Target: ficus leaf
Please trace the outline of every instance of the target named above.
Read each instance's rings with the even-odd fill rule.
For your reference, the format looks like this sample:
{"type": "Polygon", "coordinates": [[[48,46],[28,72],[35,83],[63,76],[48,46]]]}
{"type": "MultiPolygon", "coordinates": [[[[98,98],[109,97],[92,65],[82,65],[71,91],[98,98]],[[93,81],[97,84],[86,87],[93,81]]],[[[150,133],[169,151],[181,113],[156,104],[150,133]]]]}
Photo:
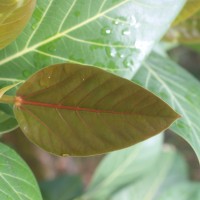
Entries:
{"type": "Polygon", "coordinates": [[[196,14],[192,16],[188,19],[187,20],[182,22],[176,26],[170,29],[164,38],[165,40],[172,41],[170,40],[175,41],[183,43],[193,43],[195,44],[200,42],[200,9],[196,14]]]}
{"type": "Polygon", "coordinates": [[[0,49],[4,48],[6,46],[14,40],[16,39],[16,38],[21,32],[25,26],[30,17],[31,16],[35,6],[36,0],[2,0],[4,1],[0,1],[0,49]]]}
{"type": "Polygon", "coordinates": [[[97,68],[72,64],[58,64],[43,69],[36,73],[23,84],[17,92],[14,110],[17,119],[22,130],[31,141],[48,151],[60,155],[85,156],[103,153],[126,147],[146,139],[156,134],[167,128],[179,115],[160,99],[141,87],[127,80],[97,68]]]}
{"type": "Polygon", "coordinates": [[[179,23],[184,21],[193,15],[200,10],[200,1],[194,0],[187,0],[187,2],[180,13],[174,21],[172,25],[175,26],[179,24],[179,23]]]}

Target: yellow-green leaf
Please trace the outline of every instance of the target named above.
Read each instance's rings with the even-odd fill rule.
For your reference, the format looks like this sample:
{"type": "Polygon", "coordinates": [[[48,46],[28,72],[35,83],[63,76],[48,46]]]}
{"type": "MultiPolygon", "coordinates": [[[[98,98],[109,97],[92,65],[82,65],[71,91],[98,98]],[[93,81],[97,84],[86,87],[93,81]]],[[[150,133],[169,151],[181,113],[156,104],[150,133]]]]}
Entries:
{"type": "Polygon", "coordinates": [[[176,26],[170,29],[168,33],[166,34],[165,39],[171,41],[171,40],[174,41],[185,43],[199,43],[200,41],[200,11],[198,12],[187,20],[182,22],[176,26]]]}
{"type": "Polygon", "coordinates": [[[4,48],[6,46],[14,40],[16,39],[16,38],[21,32],[32,14],[33,11],[35,6],[36,0],[1,0],[0,3],[0,49],[4,48]]]}
{"type": "Polygon", "coordinates": [[[143,88],[127,80],[97,68],[72,64],[57,64],[39,71],[26,81],[19,89],[16,97],[14,111],[20,127],[27,137],[33,142],[46,150],[55,154],[62,155],[85,156],[103,153],[130,146],[159,133],[170,126],[170,124],[180,116],[174,111],[163,101],[143,88]]]}
{"type": "Polygon", "coordinates": [[[198,0],[187,0],[187,2],[183,8],[181,12],[177,17],[173,23],[173,27],[174,26],[184,21],[193,15],[200,10],[200,1],[198,0]]]}

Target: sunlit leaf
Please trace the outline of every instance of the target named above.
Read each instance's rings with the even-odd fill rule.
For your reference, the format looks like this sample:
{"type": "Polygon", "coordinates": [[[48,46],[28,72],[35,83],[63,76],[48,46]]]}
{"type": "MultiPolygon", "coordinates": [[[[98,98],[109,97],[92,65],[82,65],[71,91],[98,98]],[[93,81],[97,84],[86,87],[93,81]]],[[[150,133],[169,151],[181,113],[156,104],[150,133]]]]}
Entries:
{"type": "Polygon", "coordinates": [[[98,66],[112,70],[116,68],[120,70],[120,75],[129,79],[135,73],[146,56],[151,50],[153,45],[161,38],[166,31],[185,2],[185,0],[181,0],[174,2],[174,0],[151,1],[147,0],[136,1],[128,0],[86,0],[37,0],[37,5],[32,18],[29,22],[26,28],[16,41],[0,52],[0,87],[12,84],[8,82],[25,80],[33,73],[46,66],[71,61],[98,66]],[[130,72],[123,71],[124,68],[131,68],[130,72]],[[154,26],[152,30],[152,23],[154,26]]]}
{"type": "Polygon", "coordinates": [[[187,2],[183,8],[181,12],[177,17],[173,23],[173,27],[174,26],[185,20],[193,15],[200,10],[200,1],[198,0],[187,0],[187,2]]]}
{"type": "Polygon", "coordinates": [[[199,121],[200,117],[200,85],[199,81],[182,68],[168,58],[165,58],[156,54],[152,54],[140,69],[136,75],[133,80],[153,92],[171,105],[175,110],[181,114],[182,118],[176,121],[171,128],[172,130],[183,138],[192,146],[200,161],[200,125],[199,121]]]}
{"type": "MultiPolygon", "coordinates": [[[[168,33],[166,35],[164,39],[170,41],[174,41],[184,43],[200,43],[200,11],[197,12],[197,13],[185,21],[182,22],[176,26],[170,29],[168,33]]],[[[199,2],[200,4],[200,1],[199,2]]]]}
{"type": "Polygon", "coordinates": [[[8,147],[0,143],[0,199],[3,200],[28,200],[26,199],[42,200],[41,194],[36,181],[31,171],[28,167],[26,163],[11,149],[8,147]]]}
{"type": "Polygon", "coordinates": [[[16,39],[16,38],[21,32],[32,14],[33,11],[35,6],[36,0],[1,0],[0,3],[0,49],[4,48],[6,46],[14,40],[16,39]]]}
{"type": "Polygon", "coordinates": [[[141,143],[129,148],[111,153],[105,157],[98,167],[86,192],[80,199],[85,199],[90,200],[88,199],[99,200],[108,199],[111,194],[119,190],[125,186],[132,183],[132,182],[147,176],[159,159],[162,152],[163,139],[163,135],[161,134],[141,143]]]}
{"type": "Polygon", "coordinates": [[[69,154],[67,155],[83,156],[103,153],[114,150],[126,147],[146,139],[160,132],[168,127],[179,115],[171,109],[168,105],[148,91],[128,80],[124,79],[100,69],[92,67],[73,64],[58,64],[43,69],[35,74],[22,85],[17,92],[14,112],[22,130],[30,140],[50,152],[60,155],[69,154]]]}
{"type": "MultiPolygon", "coordinates": [[[[188,172],[187,165],[185,161],[182,156],[172,149],[167,146],[162,153],[160,158],[146,175],[133,181],[132,183],[123,188],[119,191],[114,193],[112,197],[108,199],[115,200],[160,200],[160,195],[165,192],[172,188],[176,189],[176,185],[187,181],[188,177],[188,172]]],[[[176,199],[183,200],[179,196],[175,199],[171,197],[170,193],[168,193],[168,199],[173,200],[178,200],[176,199]]],[[[93,198],[95,200],[99,198],[93,198]]]]}

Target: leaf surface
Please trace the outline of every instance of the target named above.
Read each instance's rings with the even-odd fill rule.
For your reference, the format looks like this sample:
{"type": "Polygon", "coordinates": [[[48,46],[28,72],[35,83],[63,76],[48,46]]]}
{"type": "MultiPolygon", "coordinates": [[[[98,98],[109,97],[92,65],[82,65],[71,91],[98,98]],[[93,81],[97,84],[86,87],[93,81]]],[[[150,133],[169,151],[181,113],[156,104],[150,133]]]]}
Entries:
{"type": "Polygon", "coordinates": [[[93,65],[105,68],[109,70],[119,69],[118,74],[129,79],[138,69],[142,61],[150,51],[155,42],[161,38],[168,28],[184,4],[185,0],[178,0],[175,5],[173,0],[152,1],[146,0],[137,1],[129,0],[95,0],[91,1],[79,0],[37,0],[37,5],[32,17],[25,29],[16,41],[0,52],[0,87],[19,81],[25,80],[32,74],[42,68],[49,65],[66,62],[75,62],[93,65]],[[127,74],[125,68],[131,69],[127,74]],[[154,24],[154,28],[152,30],[152,24],[154,24]]]}
{"type": "Polygon", "coordinates": [[[81,180],[81,177],[77,176],[75,176],[63,175],[53,180],[41,182],[40,187],[43,196],[43,200],[71,200],[80,195],[83,193],[83,184],[81,180]]]}
{"type": "Polygon", "coordinates": [[[92,67],[73,64],[58,64],[43,69],[35,74],[22,85],[17,92],[14,112],[21,128],[28,138],[43,148],[50,152],[60,155],[67,154],[77,156],[83,156],[103,153],[114,150],[126,147],[146,139],[158,133],[167,128],[173,121],[179,117],[168,105],[148,91],[128,80],[124,79],[100,69],[92,67]]]}
{"type": "Polygon", "coordinates": [[[26,164],[13,150],[6,146],[1,143],[0,144],[0,199],[5,200],[9,199],[10,200],[27,200],[31,199],[38,200],[42,200],[42,199],[39,188],[35,179],[31,171],[26,164]]]}
{"type": "Polygon", "coordinates": [[[160,135],[156,136],[134,146],[129,148],[111,153],[105,157],[98,167],[94,174],[90,184],[84,195],[79,199],[91,199],[96,200],[109,199],[111,194],[119,190],[125,186],[132,183],[132,182],[142,178],[148,174],[152,169],[152,168],[159,159],[161,152],[162,152],[163,136],[161,133],[160,135]]]}
{"type": "Polygon", "coordinates": [[[133,79],[136,82],[153,92],[159,96],[173,107],[177,112],[181,114],[182,118],[176,121],[171,128],[172,130],[183,138],[192,146],[195,151],[200,161],[200,126],[199,122],[200,116],[200,85],[199,81],[175,63],[168,58],[165,58],[156,54],[151,54],[151,55],[144,64],[133,79]]]}
{"type": "Polygon", "coordinates": [[[0,1],[0,49],[4,48],[6,46],[16,39],[16,38],[21,32],[25,26],[33,12],[35,6],[36,0],[6,0],[0,1]]]}
{"type": "MultiPolygon", "coordinates": [[[[135,180],[130,184],[123,188],[119,191],[113,194],[113,197],[109,198],[112,200],[140,200],[138,199],[147,200],[160,200],[160,195],[165,192],[172,188],[176,188],[176,185],[180,184],[187,181],[188,175],[188,170],[187,165],[185,161],[182,156],[175,151],[169,147],[168,147],[162,152],[160,157],[155,164],[151,169],[148,174],[142,177],[135,180]]],[[[177,200],[172,198],[170,194],[168,194],[168,199],[173,200],[177,200]]],[[[177,199],[180,199],[178,196],[177,199]]],[[[93,199],[96,200],[96,198],[93,199]]]]}

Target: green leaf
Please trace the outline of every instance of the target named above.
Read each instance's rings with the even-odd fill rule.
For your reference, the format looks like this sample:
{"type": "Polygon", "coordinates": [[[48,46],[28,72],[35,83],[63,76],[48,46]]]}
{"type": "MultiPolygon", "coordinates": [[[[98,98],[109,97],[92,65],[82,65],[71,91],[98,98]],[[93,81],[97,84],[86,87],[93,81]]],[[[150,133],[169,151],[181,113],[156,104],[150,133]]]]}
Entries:
{"type": "Polygon", "coordinates": [[[28,200],[26,199],[42,200],[41,194],[36,181],[31,171],[26,164],[13,150],[6,146],[0,143],[0,199],[5,200],[28,200]]]}
{"type": "Polygon", "coordinates": [[[200,1],[196,0],[187,0],[187,2],[183,8],[181,12],[177,17],[173,23],[173,27],[174,26],[184,21],[193,15],[200,10],[200,1]]]}
{"type": "Polygon", "coordinates": [[[42,69],[25,82],[18,90],[14,110],[18,122],[21,129],[30,140],[46,150],[59,155],[65,155],[82,156],[98,154],[124,148],[139,142],[159,133],[170,125],[179,115],[160,99],[141,87],[127,80],[97,68],[82,65],[72,64],[58,64],[42,69]]]}
{"type": "Polygon", "coordinates": [[[200,9],[198,12],[187,20],[170,29],[168,33],[166,35],[164,39],[170,41],[174,41],[184,43],[188,43],[188,44],[192,43],[197,44],[195,43],[200,43],[200,9]]]}
{"type": "Polygon", "coordinates": [[[195,151],[200,161],[200,133],[200,126],[199,122],[200,116],[200,82],[182,68],[168,58],[165,58],[156,54],[152,54],[145,62],[133,79],[135,81],[146,88],[153,92],[159,96],[173,107],[177,112],[181,114],[182,118],[176,121],[171,128],[175,132],[183,138],[192,146],[195,151]]]}
{"type": "Polygon", "coordinates": [[[23,82],[19,82],[5,87],[4,88],[0,88],[0,100],[4,94],[8,91],[15,87],[19,84],[23,82]]]}
{"type": "Polygon", "coordinates": [[[200,198],[200,183],[191,182],[187,182],[185,183],[179,184],[173,187],[172,187],[164,193],[163,193],[159,199],[160,200],[179,200],[199,200],[200,198]]]}
{"type": "Polygon", "coordinates": [[[159,135],[139,144],[129,148],[111,153],[105,157],[96,170],[88,189],[81,199],[89,200],[90,199],[94,200],[98,200],[108,199],[111,194],[116,191],[120,189],[124,186],[147,175],[152,169],[152,168],[158,160],[162,151],[163,135],[159,135]]]}
{"type": "Polygon", "coordinates": [[[81,178],[77,176],[75,176],[63,175],[55,179],[54,180],[41,182],[40,187],[42,193],[43,199],[44,200],[71,200],[80,195],[83,193],[83,183],[81,182],[81,178]]]}
{"type": "Polygon", "coordinates": [[[15,118],[9,115],[4,112],[3,113],[0,109],[0,135],[8,132],[9,130],[9,132],[17,128],[18,127],[17,122],[15,118]]]}
{"type": "Polygon", "coordinates": [[[161,38],[168,28],[183,5],[186,0],[180,0],[174,3],[174,0],[153,1],[145,0],[136,1],[130,0],[95,0],[91,1],[79,0],[38,0],[36,9],[31,20],[19,38],[9,46],[0,52],[0,87],[3,87],[4,82],[11,82],[21,80],[25,80],[33,73],[46,66],[70,61],[93,65],[102,67],[112,71],[115,68],[119,69],[119,74],[124,77],[131,78],[140,65],[143,60],[150,51],[155,42],[161,38]],[[129,68],[132,70],[127,73],[124,68],[129,68]],[[152,24],[154,24],[154,28],[152,30],[152,24]]]}
{"type": "Polygon", "coordinates": [[[0,31],[1,29],[0,36],[0,49],[4,48],[6,46],[16,39],[16,38],[21,32],[31,16],[35,6],[36,0],[1,0],[0,3],[0,31]]]}
{"type": "MultiPolygon", "coordinates": [[[[120,191],[116,192],[111,199],[112,200],[141,200],[160,200],[160,195],[171,187],[176,188],[176,185],[187,181],[188,176],[188,172],[186,163],[182,157],[177,152],[172,149],[168,147],[166,148],[165,146],[163,153],[162,153],[160,158],[155,164],[153,168],[151,168],[151,171],[142,178],[136,179],[132,184],[125,187],[120,191]]],[[[173,200],[180,200],[179,196],[175,199],[171,198],[171,196],[169,193],[168,199],[173,200]]]]}

